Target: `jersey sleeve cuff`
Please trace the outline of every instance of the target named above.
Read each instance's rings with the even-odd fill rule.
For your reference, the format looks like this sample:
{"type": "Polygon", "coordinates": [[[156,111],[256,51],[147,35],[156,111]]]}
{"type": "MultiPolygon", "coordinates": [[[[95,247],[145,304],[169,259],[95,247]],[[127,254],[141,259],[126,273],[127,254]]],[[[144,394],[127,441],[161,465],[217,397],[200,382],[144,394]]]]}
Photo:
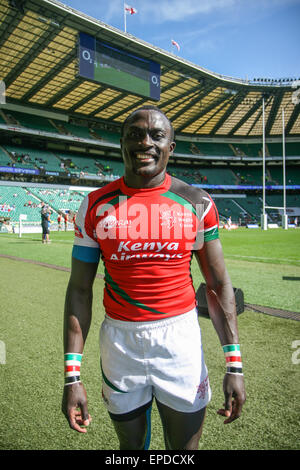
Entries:
{"type": "Polygon", "coordinates": [[[215,226],[210,229],[206,231],[205,230],[204,237],[204,242],[206,242],[219,238],[219,231],[218,226],[215,226]]]}

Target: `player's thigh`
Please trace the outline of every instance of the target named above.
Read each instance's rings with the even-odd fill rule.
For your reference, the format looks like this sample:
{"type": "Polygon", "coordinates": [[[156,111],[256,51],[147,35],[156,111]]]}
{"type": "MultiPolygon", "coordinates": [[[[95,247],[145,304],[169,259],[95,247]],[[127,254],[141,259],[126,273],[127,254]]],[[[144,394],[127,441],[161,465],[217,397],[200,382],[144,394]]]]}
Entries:
{"type": "Polygon", "coordinates": [[[205,407],[196,412],[188,413],[177,411],[161,403],[156,400],[157,405],[160,415],[163,427],[166,449],[171,450],[177,450],[181,449],[192,450],[197,450],[202,433],[206,409],[205,407]]]}
{"type": "Polygon", "coordinates": [[[120,443],[120,450],[142,450],[145,448],[145,444],[147,437],[147,418],[146,412],[133,419],[126,421],[117,421],[112,419],[113,424],[120,443]]]}

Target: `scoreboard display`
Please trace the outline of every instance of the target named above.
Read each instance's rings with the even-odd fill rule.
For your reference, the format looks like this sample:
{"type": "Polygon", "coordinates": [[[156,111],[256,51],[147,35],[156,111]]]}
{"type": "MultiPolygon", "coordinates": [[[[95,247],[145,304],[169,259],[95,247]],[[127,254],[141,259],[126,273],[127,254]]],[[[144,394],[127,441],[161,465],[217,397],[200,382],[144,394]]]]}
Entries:
{"type": "Polygon", "coordinates": [[[79,76],[103,84],[157,101],[160,99],[160,64],[150,60],[140,57],[95,38],[85,33],[79,33],[79,45],[78,49],[79,55],[79,76]]]}

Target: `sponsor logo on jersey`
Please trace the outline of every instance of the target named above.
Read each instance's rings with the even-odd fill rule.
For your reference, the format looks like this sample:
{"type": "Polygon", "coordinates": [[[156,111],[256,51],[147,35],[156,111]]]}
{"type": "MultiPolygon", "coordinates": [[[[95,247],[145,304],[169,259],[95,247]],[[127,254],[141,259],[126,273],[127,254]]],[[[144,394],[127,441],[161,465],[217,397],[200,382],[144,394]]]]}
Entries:
{"type": "Polygon", "coordinates": [[[106,229],[110,229],[118,227],[124,227],[132,225],[130,220],[119,219],[119,221],[115,215],[108,215],[108,216],[102,219],[99,223],[99,227],[106,229]]]}
{"type": "Polygon", "coordinates": [[[158,258],[163,259],[167,261],[173,258],[183,258],[183,253],[178,252],[179,246],[179,242],[156,242],[152,241],[144,242],[135,242],[129,241],[125,242],[121,241],[117,249],[117,253],[113,253],[110,258],[111,260],[120,261],[125,261],[133,259],[158,258]]]}
{"type": "Polygon", "coordinates": [[[176,225],[177,226],[181,228],[193,228],[193,219],[190,213],[186,213],[185,211],[178,211],[178,209],[176,210],[162,210],[160,214],[161,224],[162,227],[166,227],[170,229],[176,225]]]}

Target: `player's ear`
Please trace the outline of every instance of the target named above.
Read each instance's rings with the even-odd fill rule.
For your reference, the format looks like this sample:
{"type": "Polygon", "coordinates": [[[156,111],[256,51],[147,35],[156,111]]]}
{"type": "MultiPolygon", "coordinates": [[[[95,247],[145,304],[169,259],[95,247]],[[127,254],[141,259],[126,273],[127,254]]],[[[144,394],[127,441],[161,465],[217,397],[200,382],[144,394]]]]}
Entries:
{"type": "Polygon", "coordinates": [[[176,145],[176,143],[175,142],[171,142],[170,145],[170,155],[172,155],[175,149],[176,145]]]}

